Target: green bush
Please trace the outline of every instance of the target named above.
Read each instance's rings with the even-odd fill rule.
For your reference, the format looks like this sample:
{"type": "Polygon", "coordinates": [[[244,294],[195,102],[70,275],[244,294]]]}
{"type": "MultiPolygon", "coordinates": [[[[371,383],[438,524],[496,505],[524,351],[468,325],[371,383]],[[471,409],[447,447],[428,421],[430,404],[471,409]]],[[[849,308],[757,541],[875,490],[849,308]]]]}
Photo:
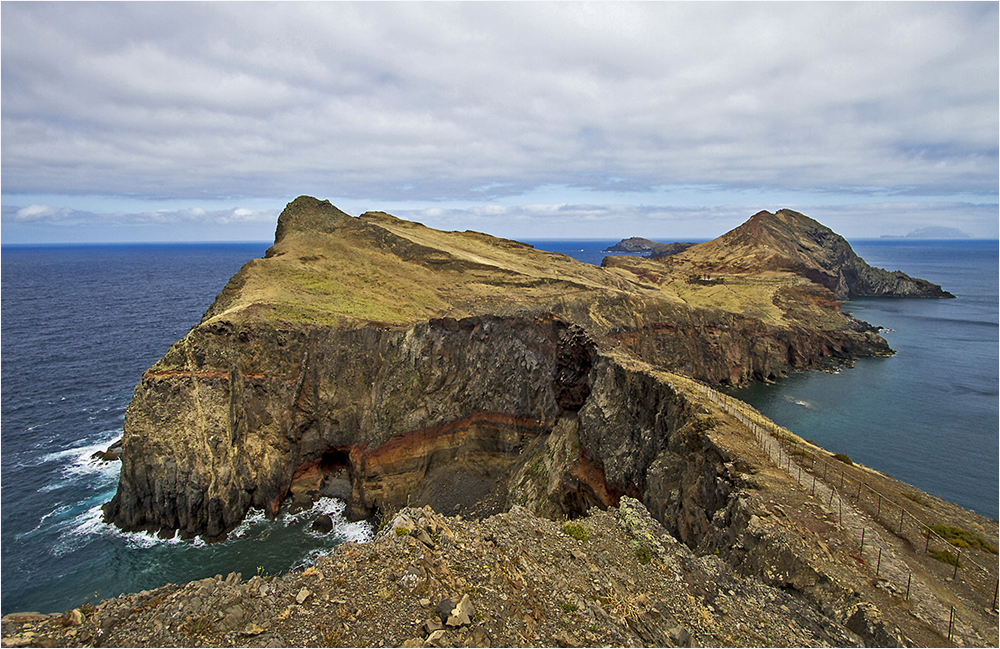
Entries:
{"type": "Polygon", "coordinates": [[[994,554],[998,554],[998,549],[977,535],[960,528],[946,525],[934,525],[929,528],[939,535],[952,545],[959,548],[976,548],[994,554]]]}
{"type": "Polygon", "coordinates": [[[652,551],[647,545],[641,545],[636,548],[636,554],[638,559],[641,564],[645,565],[650,563],[652,559],[652,551]]]}
{"type": "Polygon", "coordinates": [[[566,524],[563,528],[564,533],[580,541],[586,541],[589,537],[589,532],[581,526],[576,524],[566,524]]]}
{"type": "Polygon", "coordinates": [[[960,567],[958,557],[949,551],[945,550],[940,550],[932,549],[927,553],[935,559],[943,563],[954,566],[960,567]]]}
{"type": "Polygon", "coordinates": [[[837,460],[849,466],[853,466],[853,463],[849,456],[845,454],[836,454],[832,457],[837,460]]]}

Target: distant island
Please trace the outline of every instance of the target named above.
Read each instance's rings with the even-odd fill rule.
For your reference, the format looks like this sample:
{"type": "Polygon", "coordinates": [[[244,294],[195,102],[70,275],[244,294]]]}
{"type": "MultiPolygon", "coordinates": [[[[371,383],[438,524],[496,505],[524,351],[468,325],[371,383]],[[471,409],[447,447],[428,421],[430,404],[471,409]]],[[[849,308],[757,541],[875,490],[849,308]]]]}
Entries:
{"type": "Polygon", "coordinates": [[[645,253],[652,258],[664,257],[677,254],[695,245],[695,242],[683,242],[663,243],[639,237],[630,237],[602,251],[603,252],[634,253],[645,253]]]}
{"type": "Polygon", "coordinates": [[[911,231],[904,236],[894,235],[882,235],[882,239],[970,239],[970,235],[956,228],[937,226],[930,226],[911,231]]]}

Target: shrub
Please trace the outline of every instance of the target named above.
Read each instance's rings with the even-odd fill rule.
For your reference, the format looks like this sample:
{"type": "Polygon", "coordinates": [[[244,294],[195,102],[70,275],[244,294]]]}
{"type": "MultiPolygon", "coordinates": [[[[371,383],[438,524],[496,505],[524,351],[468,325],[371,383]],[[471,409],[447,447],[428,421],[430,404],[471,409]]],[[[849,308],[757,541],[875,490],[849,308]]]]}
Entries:
{"type": "Polygon", "coordinates": [[[998,554],[998,549],[977,535],[960,528],[946,525],[934,525],[929,528],[939,535],[952,545],[959,548],[976,548],[994,554],[998,554]]]}
{"type": "Polygon", "coordinates": [[[581,526],[576,524],[566,524],[563,528],[564,533],[580,541],[585,541],[589,538],[589,534],[587,530],[581,526]]]}
{"type": "Polygon", "coordinates": [[[930,549],[928,553],[936,560],[949,565],[960,567],[958,557],[949,551],[945,550],[930,549]]]}
{"type": "Polygon", "coordinates": [[[652,551],[647,545],[641,545],[636,548],[636,554],[638,559],[641,564],[645,565],[650,563],[652,559],[652,551]]]}
{"type": "Polygon", "coordinates": [[[849,466],[853,466],[853,463],[848,455],[844,454],[836,454],[832,457],[837,460],[849,466]]]}

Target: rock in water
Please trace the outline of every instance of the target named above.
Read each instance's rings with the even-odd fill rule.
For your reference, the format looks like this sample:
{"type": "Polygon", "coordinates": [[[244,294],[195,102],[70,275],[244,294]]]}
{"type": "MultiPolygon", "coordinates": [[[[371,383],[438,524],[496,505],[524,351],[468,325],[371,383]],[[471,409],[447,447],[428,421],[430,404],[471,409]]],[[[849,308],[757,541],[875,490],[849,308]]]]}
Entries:
{"type": "Polygon", "coordinates": [[[333,528],[333,523],[332,518],[328,515],[322,514],[313,522],[311,529],[320,533],[325,534],[331,532],[333,528]]]}

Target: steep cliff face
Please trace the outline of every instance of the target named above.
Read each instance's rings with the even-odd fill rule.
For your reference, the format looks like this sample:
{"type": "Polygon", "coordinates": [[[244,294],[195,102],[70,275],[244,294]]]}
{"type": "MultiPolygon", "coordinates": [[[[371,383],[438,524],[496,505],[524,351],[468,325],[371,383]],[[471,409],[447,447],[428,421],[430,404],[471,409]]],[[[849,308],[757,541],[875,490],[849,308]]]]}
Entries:
{"type": "Polygon", "coordinates": [[[275,515],[284,501],[325,494],[345,498],[351,516],[364,517],[408,504],[428,504],[445,513],[493,513],[521,501],[548,515],[577,515],[592,506],[612,506],[623,494],[641,498],[661,522],[690,544],[697,546],[714,511],[723,505],[729,488],[717,479],[723,459],[706,436],[680,376],[655,373],[665,369],[713,383],[737,384],[854,356],[892,353],[873,328],[841,314],[829,291],[800,278],[726,283],[727,303],[714,288],[694,285],[659,262],[630,258],[633,265],[594,267],[520,244],[475,233],[440,232],[377,212],[351,218],[325,201],[300,196],[279,217],[275,243],[264,259],[250,260],[224,288],[198,324],[142,377],[126,414],[119,491],[105,507],[106,518],[122,528],[222,538],[254,507],[275,515]]]}

